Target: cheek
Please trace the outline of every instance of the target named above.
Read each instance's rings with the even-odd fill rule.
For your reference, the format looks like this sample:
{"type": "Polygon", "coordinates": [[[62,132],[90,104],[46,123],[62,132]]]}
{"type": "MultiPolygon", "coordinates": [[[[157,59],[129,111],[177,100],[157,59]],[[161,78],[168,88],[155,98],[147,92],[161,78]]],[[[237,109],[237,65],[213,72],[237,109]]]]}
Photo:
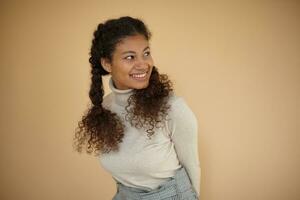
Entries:
{"type": "Polygon", "coordinates": [[[115,68],[114,71],[115,76],[119,76],[117,77],[121,79],[125,78],[128,78],[129,76],[130,70],[130,66],[128,64],[124,64],[124,63],[120,65],[117,65],[119,66],[115,68]]]}

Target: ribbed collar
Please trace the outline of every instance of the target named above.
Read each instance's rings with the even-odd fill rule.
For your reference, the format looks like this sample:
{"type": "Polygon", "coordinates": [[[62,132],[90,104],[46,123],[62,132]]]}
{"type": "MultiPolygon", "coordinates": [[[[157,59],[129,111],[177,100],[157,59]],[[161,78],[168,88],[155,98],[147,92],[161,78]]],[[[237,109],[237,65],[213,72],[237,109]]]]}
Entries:
{"type": "Polygon", "coordinates": [[[134,89],[130,89],[122,90],[116,88],[113,82],[112,77],[110,77],[109,82],[109,86],[113,93],[115,98],[114,97],[115,101],[118,105],[125,106],[128,104],[127,101],[131,94],[132,96],[134,89]]]}

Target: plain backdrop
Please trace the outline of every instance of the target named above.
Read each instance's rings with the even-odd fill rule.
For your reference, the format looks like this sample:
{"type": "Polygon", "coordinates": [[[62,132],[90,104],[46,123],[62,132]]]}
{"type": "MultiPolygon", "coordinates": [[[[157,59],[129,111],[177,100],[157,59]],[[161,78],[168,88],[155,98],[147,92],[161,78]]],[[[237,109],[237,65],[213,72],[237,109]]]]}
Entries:
{"type": "MultiPolygon", "coordinates": [[[[173,82],[177,95],[183,96],[197,117],[199,126],[199,154],[201,166],[201,200],[300,200],[300,194],[300,129],[300,93],[300,1],[186,1],[104,0],[92,1],[77,0],[43,1],[2,0],[0,4],[1,46],[0,73],[1,93],[0,184],[0,200],[110,200],[117,190],[111,175],[102,169],[96,156],[76,153],[72,147],[72,138],[77,124],[90,102],[88,96],[90,77],[89,52],[93,32],[99,23],[107,19],[128,15],[141,18],[149,27],[154,35],[150,42],[155,63],[161,73],[167,73],[173,82]]],[[[110,93],[105,77],[105,92],[110,93]]]]}

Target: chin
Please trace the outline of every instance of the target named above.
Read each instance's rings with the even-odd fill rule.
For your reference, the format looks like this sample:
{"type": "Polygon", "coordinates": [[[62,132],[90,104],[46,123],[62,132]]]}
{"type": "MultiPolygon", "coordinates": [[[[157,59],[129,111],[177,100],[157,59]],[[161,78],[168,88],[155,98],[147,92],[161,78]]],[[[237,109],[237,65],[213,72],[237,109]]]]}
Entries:
{"type": "Polygon", "coordinates": [[[148,81],[147,83],[138,85],[135,85],[134,89],[144,89],[148,87],[149,83],[148,81]]]}

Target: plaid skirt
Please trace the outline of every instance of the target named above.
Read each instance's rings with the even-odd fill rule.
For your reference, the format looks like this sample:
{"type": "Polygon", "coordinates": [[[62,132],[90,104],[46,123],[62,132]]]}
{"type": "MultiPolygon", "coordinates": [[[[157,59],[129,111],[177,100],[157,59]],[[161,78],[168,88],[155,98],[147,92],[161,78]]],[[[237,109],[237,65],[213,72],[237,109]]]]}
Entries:
{"type": "Polygon", "coordinates": [[[186,171],[184,167],[180,167],[176,172],[174,176],[168,181],[161,184],[158,188],[153,190],[145,188],[135,188],[126,186],[122,184],[115,179],[117,186],[117,192],[114,196],[112,200],[198,200],[197,194],[193,187],[192,188],[191,182],[186,171]]]}

